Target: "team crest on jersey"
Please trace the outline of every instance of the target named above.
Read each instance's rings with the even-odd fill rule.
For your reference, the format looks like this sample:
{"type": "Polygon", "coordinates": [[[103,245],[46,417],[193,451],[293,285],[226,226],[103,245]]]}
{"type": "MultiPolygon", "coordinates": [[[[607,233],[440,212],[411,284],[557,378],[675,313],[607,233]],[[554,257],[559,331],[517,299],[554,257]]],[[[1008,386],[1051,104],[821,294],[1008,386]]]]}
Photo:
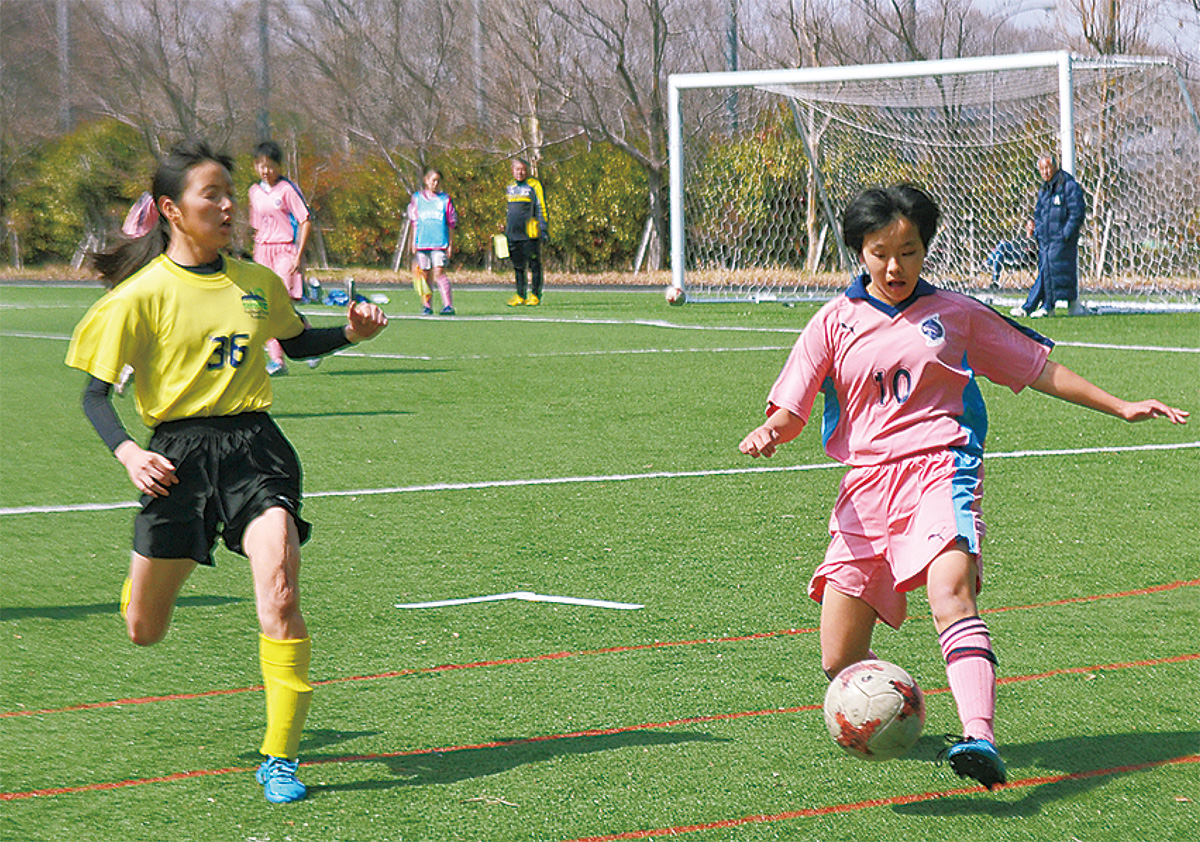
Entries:
{"type": "Polygon", "coordinates": [[[257,320],[262,320],[267,318],[269,314],[269,306],[267,301],[260,290],[253,290],[242,296],[242,305],[247,315],[257,320]]]}
{"type": "Polygon", "coordinates": [[[923,321],[919,327],[925,339],[927,346],[934,347],[945,342],[945,329],[940,320],[940,314],[934,314],[923,321]]]}

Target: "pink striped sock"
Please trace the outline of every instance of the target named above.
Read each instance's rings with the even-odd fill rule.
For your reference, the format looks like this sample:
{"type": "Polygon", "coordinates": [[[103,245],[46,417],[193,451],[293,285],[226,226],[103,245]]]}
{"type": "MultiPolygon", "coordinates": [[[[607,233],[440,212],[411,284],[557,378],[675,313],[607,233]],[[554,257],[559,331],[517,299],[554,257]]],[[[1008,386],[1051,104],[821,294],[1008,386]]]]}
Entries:
{"type": "Polygon", "coordinates": [[[444,307],[453,307],[451,286],[449,278],[445,274],[435,278],[435,283],[438,288],[442,302],[444,307]]]}
{"type": "Polygon", "coordinates": [[[939,634],[939,641],[946,663],[946,671],[952,693],[958,709],[964,736],[986,739],[994,743],[994,726],[996,687],[996,661],[986,623],[980,617],[971,617],[956,622],[939,634]]]}

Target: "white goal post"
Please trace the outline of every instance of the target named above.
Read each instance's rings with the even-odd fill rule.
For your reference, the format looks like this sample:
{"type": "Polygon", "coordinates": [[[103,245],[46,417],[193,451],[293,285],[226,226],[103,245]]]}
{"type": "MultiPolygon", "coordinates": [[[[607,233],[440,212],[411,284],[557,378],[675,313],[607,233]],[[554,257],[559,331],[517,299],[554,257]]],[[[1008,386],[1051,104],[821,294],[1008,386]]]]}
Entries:
{"type": "Polygon", "coordinates": [[[1080,299],[1093,308],[1200,309],[1200,119],[1179,71],[1166,59],[1135,57],[1082,58],[1063,51],[1028,54],[872,65],[672,75],[669,80],[670,207],[672,284],[686,290],[688,302],[825,300],[845,287],[858,262],[841,244],[840,213],[846,202],[864,187],[910,180],[928,189],[943,208],[943,226],[930,246],[925,273],[933,282],[1005,305],[1018,302],[1037,271],[1025,230],[1041,180],[1035,167],[1038,156],[1051,151],[1084,188],[1088,212],[1080,242],[1080,299]]]}

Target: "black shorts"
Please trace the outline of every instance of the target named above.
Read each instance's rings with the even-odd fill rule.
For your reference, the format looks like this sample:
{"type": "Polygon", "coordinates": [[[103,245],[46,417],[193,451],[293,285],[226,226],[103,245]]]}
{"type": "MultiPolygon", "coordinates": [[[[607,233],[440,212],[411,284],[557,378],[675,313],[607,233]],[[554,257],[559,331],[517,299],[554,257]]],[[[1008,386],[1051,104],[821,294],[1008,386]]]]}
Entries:
{"type": "Polygon", "coordinates": [[[168,487],[169,494],[163,498],[144,495],[134,525],[134,551],[149,558],[189,558],[206,565],[213,565],[212,549],[219,534],[230,551],[243,555],[242,538],[248,524],[271,507],[282,507],[294,517],[301,543],[308,539],[312,526],[300,518],[302,473],[295,451],[268,414],[259,412],[231,416],[187,419],[160,424],[153,434],[148,447],[173,463],[178,483],[168,487]]]}

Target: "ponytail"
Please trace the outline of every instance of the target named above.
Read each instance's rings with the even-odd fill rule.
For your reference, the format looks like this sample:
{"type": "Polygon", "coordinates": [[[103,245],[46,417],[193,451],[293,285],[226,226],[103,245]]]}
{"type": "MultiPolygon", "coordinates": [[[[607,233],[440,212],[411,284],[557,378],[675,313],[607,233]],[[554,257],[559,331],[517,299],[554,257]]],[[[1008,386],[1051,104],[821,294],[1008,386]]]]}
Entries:
{"type": "Polygon", "coordinates": [[[161,215],[156,224],[146,233],[139,237],[131,238],[122,237],[120,242],[114,248],[104,251],[89,252],[87,256],[90,265],[98,271],[106,288],[112,289],[166,251],[170,238],[169,223],[161,215]]]}
{"type": "MultiPolygon", "coordinates": [[[[100,272],[105,286],[111,289],[138,271],[154,259],[165,252],[170,241],[170,223],[159,212],[157,222],[144,235],[131,238],[123,238],[113,249],[88,253],[89,262],[100,272]]],[[[233,161],[228,155],[217,153],[203,140],[189,139],[177,143],[160,162],[154,176],[150,194],[157,206],[160,197],[165,196],[176,202],[180,201],[191,169],[206,161],[214,161],[232,173],[233,161]]]]}

